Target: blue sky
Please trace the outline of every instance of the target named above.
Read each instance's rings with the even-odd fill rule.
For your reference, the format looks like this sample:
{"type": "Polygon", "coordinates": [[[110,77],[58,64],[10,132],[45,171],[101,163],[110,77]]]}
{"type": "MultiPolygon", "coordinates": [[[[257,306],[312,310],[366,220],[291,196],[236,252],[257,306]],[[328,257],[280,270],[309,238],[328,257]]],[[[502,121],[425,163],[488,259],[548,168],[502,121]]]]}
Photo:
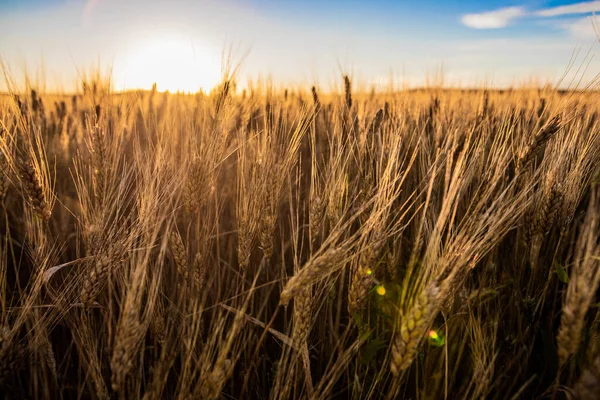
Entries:
{"type": "MultiPolygon", "coordinates": [[[[565,70],[574,50],[581,45],[578,66],[591,47],[593,55],[598,48],[592,20],[593,11],[600,12],[600,1],[524,0],[463,1],[401,0],[344,1],[308,0],[299,1],[269,0],[0,0],[0,55],[18,83],[25,71],[34,78],[42,69],[48,89],[71,90],[78,73],[98,62],[106,66],[111,65],[116,88],[149,87],[154,79],[162,89],[192,89],[198,86],[210,88],[219,77],[221,53],[225,46],[232,46],[234,58],[244,57],[240,78],[271,78],[276,84],[319,85],[329,88],[343,70],[365,85],[387,86],[392,76],[396,84],[421,85],[443,67],[445,83],[464,86],[479,84],[504,86],[536,79],[555,83],[565,70]]],[[[584,81],[600,73],[600,59],[592,57],[584,81]]]]}

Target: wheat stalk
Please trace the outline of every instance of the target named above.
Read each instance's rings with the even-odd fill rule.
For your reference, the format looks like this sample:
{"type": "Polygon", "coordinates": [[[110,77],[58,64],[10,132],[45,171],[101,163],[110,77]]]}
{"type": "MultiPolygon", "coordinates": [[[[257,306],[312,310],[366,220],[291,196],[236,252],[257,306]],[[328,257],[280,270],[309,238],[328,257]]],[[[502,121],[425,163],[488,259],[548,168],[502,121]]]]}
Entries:
{"type": "Polygon", "coordinates": [[[363,306],[367,298],[369,290],[372,288],[374,282],[373,273],[373,265],[375,261],[375,257],[372,250],[361,257],[357,265],[352,269],[348,291],[348,311],[350,315],[353,315],[359,311],[363,306]]]}
{"type": "Polygon", "coordinates": [[[7,193],[9,181],[8,180],[8,164],[4,155],[2,151],[0,151],[0,201],[4,199],[7,193]]]}
{"type": "Polygon", "coordinates": [[[85,305],[90,305],[100,293],[107,279],[112,268],[114,268],[121,262],[122,252],[118,245],[113,245],[105,252],[97,255],[92,258],[91,262],[86,263],[86,273],[84,277],[82,287],[80,291],[80,296],[81,302],[85,305]]]}
{"type": "Polygon", "coordinates": [[[189,272],[187,254],[187,250],[180,235],[178,231],[172,230],[169,237],[169,242],[171,250],[175,263],[177,271],[181,279],[185,282],[189,272]]]}
{"type": "Polygon", "coordinates": [[[517,161],[517,171],[521,171],[534,159],[537,154],[541,152],[544,146],[558,131],[562,125],[562,119],[560,115],[556,115],[550,120],[534,135],[526,146],[522,150],[519,154],[517,161]]]}
{"type": "Polygon", "coordinates": [[[115,346],[110,363],[111,367],[111,383],[114,390],[118,390],[125,381],[127,375],[133,366],[134,359],[145,332],[144,327],[140,324],[138,316],[133,307],[125,307],[127,308],[122,316],[117,330],[117,334],[115,340],[115,346]]]}
{"type": "Polygon", "coordinates": [[[198,210],[204,203],[206,199],[207,187],[209,182],[207,176],[205,163],[197,156],[191,163],[188,169],[188,177],[184,193],[185,205],[188,212],[191,213],[198,210]]]}
{"type": "Polygon", "coordinates": [[[352,98],[351,87],[351,83],[350,79],[348,75],[344,75],[343,80],[344,78],[344,86],[345,104],[348,109],[352,108],[352,98]]]}
{"type": "Polygon", "coordinates": [[[585,223],[581,230],[576,250],[576,260],[573,266],[562,311],[560,327],[557,336],[559,362],[562,367],[572,355],[576,353],[580,343],[585,323],[585,316],[588,311],[600,283],[600,262],[597,255],[600,254],[600,247],[597,243],[598,231],[598,224],[597,193],[593,191],[585,223]]]}
{"type": "Polygon", "coordinates": [[[323,199],[323,198],[317,195],[313,195],[311,198],[309,212],[309,230],[312,243],[314,244],[318,238],[325,219],[325,214],[327,203],[323,199]]]}
{"type": "Polygon", "coordinates": [[[531,226],[529,236],[533,237],[539,234],[546,235],[550,230],[561,209],[564,197],[563,192],[562,185],[558,184],[552,187],[549,192],[544,194],[541,202],[541,206],[538,208],[531,226]]]}
{"type": "Polygon", "coordinates": [[[95,185],[95,194],[98,200],[102,202],[106,196],[107,180],[107,158],[109,153],[108,146],[105,136],[98,124],[92,125],[88,123],[88,129],[90,133],[90,149],[92,157],[93,177],[93,181],[95,185]]]}
{"type": "Polygon", "coordinates": [[[331,248],[319,256],[313,258],[295,275],[289,280],[280,295],[280,304],[285,305],[294,297],[306,290],[308,286],[314,283],[327,274],[343,261],[344,253],[341,249],[331,248]]]}
{"type": "Polygon", "coordinates": [[[52,212],[50,204],[47,200],[38,171],[33,163],[33,162],[22,159],[18,159],[17,166],[20,180],[23,187],[27,202],[29,203],[36,214],[44,221],[49,221],[52,212]]]}
{"type": "Polygon", "coordinates": [[[311,316],[312,288],[310,285],[299,292],[294,299],[294,310],[293,319],[294,323],[293,327],[292,338],[295,349],[301,349],[305,343],[310,332],[311,316]]]}
{"type": "Polygon", "coordinates": [[[315,105],[316,106],[320,105],[320,101],[318,95],[317,90],[315,86],[312,86],[311,91],[313,99],[313,102],[315,105]]]}
{"type": "Polygon", "coordinates": [[[400,324],[392,339],[390,369],[394,375],[398,375],[408,368],[412,363],[416,355],[419,344],[426,333],[435,316],[437,305],[437,299],[439,292],[439,287],[433,284],[431,284],[421,292],[410,309],[401,317],[400,324]]]}

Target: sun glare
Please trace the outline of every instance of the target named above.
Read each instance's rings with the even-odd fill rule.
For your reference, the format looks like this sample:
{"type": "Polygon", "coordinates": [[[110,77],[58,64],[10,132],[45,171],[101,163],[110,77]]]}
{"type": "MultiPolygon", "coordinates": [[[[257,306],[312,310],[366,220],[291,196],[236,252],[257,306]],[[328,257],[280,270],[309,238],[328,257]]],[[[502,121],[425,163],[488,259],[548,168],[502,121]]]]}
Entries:
{"type": "Polygon", "coordinates": [[[121,71],[115,77],[117,88],[128,90],[133,89],[150,89],[155,82],[159,91],[171,91],[196,92],[200,90],[208,91],[220,82],[220,59],[216,57],[209,51],[193,44],[190,40],[175,38],[168,38],[149,41],[136,47],[132,52],[124,57],[125,63],[121,71]]]}

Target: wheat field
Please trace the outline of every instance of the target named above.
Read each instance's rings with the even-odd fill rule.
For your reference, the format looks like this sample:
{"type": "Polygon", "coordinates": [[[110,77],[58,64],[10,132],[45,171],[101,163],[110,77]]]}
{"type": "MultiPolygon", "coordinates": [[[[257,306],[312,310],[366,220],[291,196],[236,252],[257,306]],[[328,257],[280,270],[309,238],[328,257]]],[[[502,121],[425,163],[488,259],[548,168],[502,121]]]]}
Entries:
{"type": "Polygon", "coordinates": [[[319,88],[276,89],[266,84],[238,90],[234,76],[227,76],[210,94],[144,92],[114,93],[105,79],[88,80],[74,96],[15,90],[0,97],[0,392],[8,399],[517,399],[598,399],[600,391],[600,189],[600,121],[597,92],[544,89],[482,90],[430,89],[365,93],[353,89],[351,77],[340,76],[339,92],[326,93],[319,88]]]}

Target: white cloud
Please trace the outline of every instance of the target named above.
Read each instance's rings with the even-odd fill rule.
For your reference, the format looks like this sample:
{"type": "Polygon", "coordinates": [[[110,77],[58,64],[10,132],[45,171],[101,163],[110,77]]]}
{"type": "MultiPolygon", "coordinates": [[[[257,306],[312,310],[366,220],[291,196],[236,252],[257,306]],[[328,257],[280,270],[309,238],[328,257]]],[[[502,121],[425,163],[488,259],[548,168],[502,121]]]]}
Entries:
{"type": "Polygon", "coordinates": [[[463,16],[461,20],[463,24],[471,28],[480,29],[494,29],[506,27],[513,19],[527,15],[523,7],[509,7],[488,12],[473,14],[467,14],[463,16]]]}
{"type": "Polygon", "coordinates": [[[600,11],[600,1],[590,1],[586,2],[582,2],[569,5],[561,6],[545,9],[540,10],[533,13],[537,16],[544,17],[551,17],[567,15],[576,14],[583,14],[595,12],[600,11]]]}
{"type": "Polygon", "coordinates": [[[596,30],[600,33],[600,19],[590,16],[572,21],[567,22],[562,24],[561,28],[565,29],[572,37],[583,40],[590,39],[596,39],[598,36],[596,30]]]}
{"type": "MultiPolygon", "coordinates": [[[[568,15],[585,14],[600,12],[600,0],[581,2],[569,5],[548,8],[530,12],[526,11],[523,7],[509,7],[481,13],[464,14],[461,20],[464,25],[476,29],[494,29],[506,27],[513,20],[520,17],[531,16],[541,18],[548,18],[568,15]]],[[[564,29],[570,32],[572,36],[580,38],[588,38],[596,36],[593,26],[589,18],[584,18],[560,25],[564,29]]]]}

